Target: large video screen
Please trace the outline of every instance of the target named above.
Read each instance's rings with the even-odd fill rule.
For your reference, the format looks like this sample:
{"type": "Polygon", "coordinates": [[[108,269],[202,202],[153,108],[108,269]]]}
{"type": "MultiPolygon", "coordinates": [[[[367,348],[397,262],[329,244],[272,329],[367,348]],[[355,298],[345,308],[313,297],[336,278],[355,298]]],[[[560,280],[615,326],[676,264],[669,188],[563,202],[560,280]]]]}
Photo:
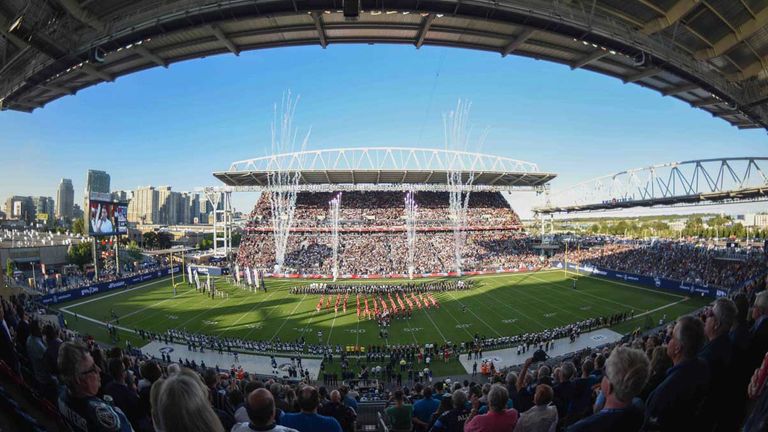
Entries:
{"type": "Polygon", "coordinates": [[[91,236],[106,236],[123,235],[127,234],[127,204],[120,203],[92,200],[89,203],[89,232],[91,236]]]}

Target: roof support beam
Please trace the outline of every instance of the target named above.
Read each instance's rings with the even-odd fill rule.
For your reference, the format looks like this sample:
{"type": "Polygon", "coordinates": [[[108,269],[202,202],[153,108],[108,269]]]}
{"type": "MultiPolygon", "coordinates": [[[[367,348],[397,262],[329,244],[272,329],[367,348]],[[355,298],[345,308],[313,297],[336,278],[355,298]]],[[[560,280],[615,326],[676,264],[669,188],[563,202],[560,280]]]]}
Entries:
{"type": "Polygon", "coordinates": [[[82,7],[77,0],[57,0],[63,6],[67,13],[80,22],[89,26],[98,31],[104,31],[106,28],[105,24],[93,14],[82,7]]]}
{"type": "Polygon", "coordinates": [[[598,48],[594,51],[588,55],[577,61],[571,64],[571,69],[575,69],[580,68],[601,58],[609,54],[609,51],[598,48]]]}
{"type": "Polygon", "coordinates": [[[698,101],[691,104],[694,107],[698,108],[702,107],[715,105],[724,103],[726,102],[722,100],[717,98],[712,97],[714,98],[709,98],[698,101]]]}
{"type": "Polygon", "coordinates": [[[750,19],[730,33],[713,44],[712,48],[707,48],[699,50],[694,53],[695,58],[699,60],[704,60],[713,58],[722,55],[742,41],[746,39],[765,26],[768,22],[768,7],[757,13],[754,19],[750,19]]]}
{"type": "Polygon", "coordinates": [[[325,32],[321,15],[317,12],[312,11],[311,14],[314,24],[317,30],[321,46],[325,49],[327,46],[327,38],[325,32]]]}
{"type": "Polygon", "coordinates": [[[435,14],[430,14],[424,17],[423,17],[421,25],[415,44],[416,48],[420,48],[423,44],[430,27],[435,18],[435,14]]]}
{"type": "Polygon", "coordinates": [[[664,12],[662,17],[650,21],[645,24],[641,30],[644,34],[652,34],[662,30],[672,25],[678,21],[700,3],[701,0],[678,0],[668,11],[664,12]]]}
{"type": "Polygon", "coordinates": [[[624,83],[633,83],[658,74],[663,71],[658,68],[652,67],[647,69],[636,74],[632,75],[628,77],[623,80],[624,83]]]}
{"type": "Polygon", "coordinates": [[[534,28],[525,28],[516,38],[501,50],[502,57],[505,57],[517,49],[531,37],[533,36],[536,31],[534,28]]]}
{"type": "Polygon", "coordinates": [[[669,89],[662,92],[662,96],[670,96],[680,94],[686,92],[692,91],[700,88],[700,86],[695,84],[688,84],[690,85],[685,85],[669,89]]]}
{"type": "Polygon", "coordinates": [[[765,56],[745,67],[739,72],[734,73],[728,75],[728,78],[734,81],[742,81],[756,76],[762,71],[768,68],[768,56],[765,56]]]}
{"type": "Polygon", "coordinates": [[[59,94],[74,95],[75,91],[67,88],[54,85],[46,84],[42,84],[37,86],[51,92],[53,92],[59,94]]]}
{"type": "Polygon", "coordinates": [[[151,61],[160,66],[167,68],[168,66],[168,62],[157,55],[142,45],[137,45],[139,46],[134,46],[134,50],[144,58],[151,61]]]}
{"type": "Polygon", "coordinates": [[[107,73],[99,70],[94,67],[88,63],[82,63],[82,71],[93,77],[100,79],[104,81],[112,82],[114,81],[114,77],[107,73]]]}
{"type": "Polygon", "coordinates": [[[239,56],[240,51],[238,47],[224,34],[220,28],[215,25],[209,25],[210,29],[213,35],[228,48],[228,50],[237,56],[239,56]]]}

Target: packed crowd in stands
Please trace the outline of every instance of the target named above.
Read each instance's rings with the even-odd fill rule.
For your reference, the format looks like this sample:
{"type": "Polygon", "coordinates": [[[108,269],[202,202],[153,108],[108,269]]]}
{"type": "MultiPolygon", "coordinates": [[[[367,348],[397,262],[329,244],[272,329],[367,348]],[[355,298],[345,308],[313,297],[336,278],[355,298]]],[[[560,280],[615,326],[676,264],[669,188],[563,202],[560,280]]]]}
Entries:
{"type": "MultiPolygon", "coordinates": [[[[85,273],[78,268],[68,268],[66,272],[58,273],[52,273],[36,276],[36,290],[41,294],[48,294],[62,292],[69,290],[88,286],[99,283],[107,282],[149,273],[167,268],[167,258],[163,257],[145,257],[143,262],[137,263],[124,263],[122,266],[122,271],[118,273],[115,263],[111,260],[106,260],[102,262],[103,267],[99,269],[99,274],[97,279],[94,272],[85,273]]],[[[16,282],[24,282],[20,280],[16,282]]]]}
{"type": "Polygon", "coordinates": [[[401,293],[417,293],[436,292],[459,291],[471,289],[474,285],[474,280],[469,279],[465,280],[443,280],[419,283],[411,283],[386,285],[376,284],[351,284],[313,283],[311,284],[290,288],[290,294],[339,294],[356,293],[361,294],[392,293],[396,292],[401,293]]]}
{"type": "MultiPolygon", "coordinates": [[[[344,192],[341,199],[340,218],[347,228],[404,226],[405,210],[405,192],[344,192]]],[[[467,225],[494,226],[498,228],[517,228],[521,225],[519,217],[510,208],[504,197],[500,193],[486,192],[475,192],[470,195],[467,213],[467,225]]],[[[329,202],[338,195],[334,193],[316,192],[318,193],[298,193],[294,215],[294,226],[304,228],[329,227],[329,202]]],[[[414,195],[418,209],[419,226],[450,226],[450,212],[448,208],[448,192],[418,192],[414,195]]],[[[263,194],[251,213],[248,228],[271,228],[271,207],[268,194],[263,194]]]]}
{"type": "Polygon", "coordinates": [[[564,251],[555,256],[555,260],[589,264],[614,270],[655,277],[661,277],[701,285],[734,288],[743,282],[761,274],[766,268],[764,252],[744,254],[737,257],[732,255],[725,259],[720,251],[694,242],[657,240],[652,242],[632,243],[620,242],[603,244],[587,248],[569,249],[567,255],[564,251]]]}
{"type": "MultiPolygon", "coordinates": [[[[730,298],[721,298],[695,315],[683,317],[654,333],[630,335],[617,344],[584,351],[551,360],[537,352],[520,367],[498,370],[488,377],[476,375],[453,381],[422,379],[424,371],[413,377],[370,385],[360,392],[341,383],[329,373],[322,376],[331,388],[299,374],[293,382],[283,383],[274,378],[252,376],[240,369],[222,370],[201,366],[189,368],[167,359],[160,361],[118,348],[104,349],[94,342],[39,322],[27,313],[33,306],[22,296],[0,301],[0,359],[46,400],[55,401],[64,422],[74,431],[215,431],[350,432],[356,429],[358,412],[365,409],[364,400],[374,400],[390,430],[423,432],[498,431],[735,431],[765,431],[768,424],[768,356],[768,293],[763,282],[730,298]]],[[[381,372],[376,365],[378,358],[374,347],[345,379],[350,383],[369,382],[381,372]]],[[[419,346],[406,346],[385,357],[399,375],[404,361],[429,365],[419,346]]],[[[432,347],[426,354],[439,360],[441,347],[432,347]]],[[[343,352],[337,359],[346,363],[343,352]]]]}
{"type": "MultiPolygon", "coordinates": [[[[406,233],[341,233],[339,243],[339,273],[364,275],[377,274],[408,274],[406,233]]],[[[508,231],[472,231],[466,233],[466,240],[462,249],[463,271],[495,271],[501,269],[533,269],[543,266],[542,258],[533,249],[533,240],[521,234],[508,231]]],[[[292,233],[289,238],[283,271],[304,274],[331,274],[333,265],[331,239],[327,234],[305,233],[292,233]]],[[[454,236],[451,231],[417,234],[414,258],[414,273],[437,273],[455,270],[454,236]]],[[[271,233],[251,233],[241,242],[238,254],[238,263],[241,267],[273,269],[275,261],[274,240],[271,233]]]]}

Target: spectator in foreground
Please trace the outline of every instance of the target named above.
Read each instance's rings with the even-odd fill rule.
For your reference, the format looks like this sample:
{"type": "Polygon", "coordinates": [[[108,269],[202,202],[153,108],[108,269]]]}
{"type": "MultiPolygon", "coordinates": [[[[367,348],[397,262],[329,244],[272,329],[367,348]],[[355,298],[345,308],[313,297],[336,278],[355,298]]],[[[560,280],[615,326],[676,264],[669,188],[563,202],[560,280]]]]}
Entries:
{"type": "Polygon", "coordinates": [[[286,413],[280,420],[281,424],[289,428],[293,428],[301,432],[342,432],[341,426],[335,418],[319,415],[317,412],[319,405],[319,393],[317,389],[311,386],[306,386],[300,390],[298,397],[299,413],[286,413]]]}
{"type": "Polygon", "coordinates": [[[487,414],[480,415],[476,415],[479,402],[476,397],[473,401],[473,407],[470,419],[465,423],[464,432],[477,432],[512,431],[516,426],[518,419],[518,412],[514,409],[506,409],[507,403],[509,396],[507,389],[503,386],[499,384],[495,384],[491,388],[488,394],[488,402],[489,410],[487,414]]]}
{"type": "Polygon", "coordinates": [[[414,424],[414,428],[415,432],[423,432],[428,430],[432,415],[437,411],[440,404],[440,401],[432,397],[432,389],[428,386],[423,389],[422,393],[423,397],[414,403],[413,408],[413,416],[412,420],[414,424]]]}
{"type": "Polygon", "coordinates": [[[184,368],[181,372],[169,378],[155,383],[151,388],[152,410],[152,417],[156,432],[223,432],[224,429],[218,417],[211,406],[208,397],[208,390],[197,374],[184,368]]]}
{"type": "Polygon", "coordinates": [[[320,413],[326,416],[335,418],[340,424],[344,432],[354,432],[355,428],[356,412],[351,408],[341,403],[341,393],[337,390],[333,390],[330,394],[330,402],[324,403],[320,409],[320,413]]]}
{"type": "Polygon", "coordinates": [[[541,384],[536,387],[534,398],[534,402],[535,406],[523,413],[521,415],[514,431],[517,432],[555,432],[558,422],[558,412],[555,406],[551,405],[554,395],[553,388],[545,384],[541,384]]]}
{"type": "Polygon", "coordinates": [[[386,409],[385,412],[388,422],[391,426],[390,430],[393,432],[408,432],[411,430],[413,411],[413,406],[409,404],[404,404],[404,398],[403,391],[398,390],[393,393],[394,405],[386,409]]]}
{"type": "Polygon", "coordinates": [[[605,405],[599,412],[575,423],[568,428],[567,432],[598,431],[617,431],[628,432],[639,431],[643,425],[644,417],[642,410],[633,404],[633,398],[640,394],[648,379],[650,371],[650,365],[646,355],[642,351],[625,347],[617,347],[606,360],[604,374],[601,384],[601,390],[605,398],[605,405]]]}
{"type": "Polygon", "coordinates": [[[734,350],[729,333],[736,320],[737,310],[736,306],[732,300],[724,298],[718,298],[712,308],[708,311],[704,328],[705,335],[708,341],[699,353],[699,357],[707,363],[710,373],[710,387],[703,406],[704,423],[708,430],[722,431],[724,432],[739,429],[736,424],[727,424],[730,415],[726,414],[737,408],[739,404],[733,404],[737,400],[731,395],[744,390],[733,387],[736,380],[726,372],[732,368],[732,354],[734,350]]]}
{"type": "Polygon", "coordinates": [[[432,432],[463,432],[464,425],[470,414],[470,410],[466,408],[467,397],[465,391],[458,389],[452,393],[451,400],[452,408],[439,416],[430,430],[432,432]]]}
{"type": "Polygon", "coordinates": [[[670,341],[667,346],[667,352],[674,365],[668,372],[666,378],[650,395],[646,405],[646,429],[651,430],[671,431],[690,430],[703,430],[700,424],[701,414],[701,404],[708,391],[709,383],[709,370],[706,363],[696,356],[704,343],[704,325],[698,318],[687,316],[679,319],[673,329],[670,341]]]}
{"type": "Polygon", "coordinates": [[[112,397],[113,404],[119,408],[124,412],[135,429],[140,431],[151,430],[149,426],[150,422],[147,412],[143,411],[140,403],[140,399],[132,383],[128,383],[126,370],[122,358],[111,358],[108,362],[108,367],[112,380],[104,386],[103,393],[112,397]]]}
{"type": "Polygon", "coordinates": [[[252,392],[247,396],[246,405],[245,405],[248,415],[249,422],[237,423],[230,432],[297,432],[297,430],[275,424],[275,402],[271,393],[266,388],[258,388],[252,392]]]}
{"type": "Polygon", "coordinates": [[[118,408],[114,408],[97,396],[101,385],[100,369],[94,361],[86,346],[78,342],[65,342],[60,348],[58,360],[58,366],[61,380],[66,386],[59,395],[58,407],[65,422],[73,432],[129,432],[134,430],[124,413],[118,408]]]}

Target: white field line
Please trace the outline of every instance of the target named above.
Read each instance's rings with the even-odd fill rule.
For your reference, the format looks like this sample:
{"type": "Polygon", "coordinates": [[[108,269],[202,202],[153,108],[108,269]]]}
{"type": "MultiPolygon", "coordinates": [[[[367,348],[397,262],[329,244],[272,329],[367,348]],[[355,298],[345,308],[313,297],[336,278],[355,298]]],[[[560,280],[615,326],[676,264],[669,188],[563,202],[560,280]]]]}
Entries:
{"type": "MultiPolygon", "coordinates": [[[[463,323],[456,319],[456,317],[451,313],[446,304],[442,304],[444,305],[441,305],[441,309],[448,313],[454,321],[456,321],[457,325],[467,324],[463,323]]],[[[470,339],[474,338],[474,335],[465,327],[461,327],[470,337],[470,339]]],[[[437,327],[430,317],[430,319],[437,330],[437,327]]],[[[424,312],[428,314],[428,310],[424,312]]],[[[438,328],[438,332],[442,334],[438,328]]],[[[445,339],[444,335],[443,338],[445,339]]]]}
{"type": "Polygon", "coordinates": [[[636,315],[631,319],[634,319],[659,311],[689,300],[691,298],[687,297],[682,298],[684,299],[653,309],[636,315]]]}
{"type": "MultiPolygon", "coordinates": [[[[492,327],[484,320],[477,315],[472,309],[467,307],[468,310],[473,315],[481,322],[492,331],[498,335],[499,337],[504,336],[492,327]]],[[[457,298],[449,291],[448,290],[448,295],[455,301],[462,305],[464,307],[466,307],[466,306],[462,301],[457,298]]]]}
{"type": "MultiPolygon", "coordinates": [[[[184,324],[185,325],[201,315],[208,313],[212,310],[210,309],[204,309],[203,311],[195,315],[191,318],[176,326],[176,328],[184,328],[184,324]]],[[[229,297],[221,303],[216,306],[220,306],[229,301],[229,297]]]]}
{"type": "Polygon", "coordinates": [[[113,293],[101,296],[88,300],[60,308],[60,310],[65,311],[71,308],[77,307],[86,304],[108,298],[114,296],[124,294],[135,290],[142,289],[160,282],[164,282],[166,278],[161,278],[161,279],[144,284],[131,288],[123,290],[113,293]]]}
{"type": "MultiPolygon", "coordinates": [[[[276,291],[273,291],[267,296],[256,303],[250,310],[245,313],[232,324],[231,323],[231,327],[235,327],[243,318],[251,313],[265,301],[269,299],[276,291]]],[[[244,297],[244,299],[246,298],[248,297],[244,297]]]]}
{"type": "Polygon", "coordinates": [[[196,290],[191,289],[186,291],[175,297],[171,297],[160,301],[142,308],[128,313],[124,315],[120,316],[120,319],[124,319],[142,312],[164,303],[168,301],[178,299],[191,292],[196,290]]]}
{"type": "MultiPolygon", "coordinates": [[[[78,315],[78,320],[81,319],[101,325],[106,328],[106,322],[102,321],[92,318],[86,316],[78,315]]],[[[118,325],[113,325],[114,327],[127,332],[139,334],[133,329],[129,328],[118,325]]],[[[77,314],[71,311],[62,309],[62,312],[73,316],[77,314]]]]}
{"type": "MultiPolygon", "coordinates": [[[[424,312],[433,325],[445,342],[449,341],[448,340],[444,335],[431,317],[430,313],[429,315],[429,310],[424,310],[424,312]]],[[[411,332],[415,340],[415,336],[413,333],[415,332],[411,332]]],[[[467,331],[468,334],[472,335],[467,331]]]]}
{"type": "MultiPolygon", "coordinates": [[[[286,319],[281,320],[283,321],[281,325],[275,333],[270,339],[270,341],[274,340],[274,339],[280,332],[288,320],[286,319]]],[[[297,308],[302,304],[306,297],[305,293],[299,303],[295,306],[290,315],[291,317],[295,312],[297,308]]],[[[276,305],[275,308],[277,307],[276,305]]],[[[265,319],[266,321],[266,316],[265,319]]],[[[335,317],[334,320],[335,322],[335,317]]]]}
{"type": "Polygon", "coordinates": [[[603,281],[618,285],[629,287],[634,289],[646,291],[669,296],[682,299],[683,298],[689,298],[685,296],[667,292],[659,290],[655,290],[634,285],[609,279],[591,275],[586,275],[578,274],[582,277],[586,277],[603,281]]]}
{"type": "MultiPolygon", "coordinates": [[[[579,294],[586,295],[602,301],[612,303],[622,307],[623,308],[630,306],[629,304],[623,303],[618,302],[600,297],[593,294],[582,291],[578,291],[579,294]]],[[[537,278],[534,276],[533,278],[542,282],[555,284],[556,285],[561,285],[561,284],[557,282],[547,281],[543,279],[537,278]]]]}

